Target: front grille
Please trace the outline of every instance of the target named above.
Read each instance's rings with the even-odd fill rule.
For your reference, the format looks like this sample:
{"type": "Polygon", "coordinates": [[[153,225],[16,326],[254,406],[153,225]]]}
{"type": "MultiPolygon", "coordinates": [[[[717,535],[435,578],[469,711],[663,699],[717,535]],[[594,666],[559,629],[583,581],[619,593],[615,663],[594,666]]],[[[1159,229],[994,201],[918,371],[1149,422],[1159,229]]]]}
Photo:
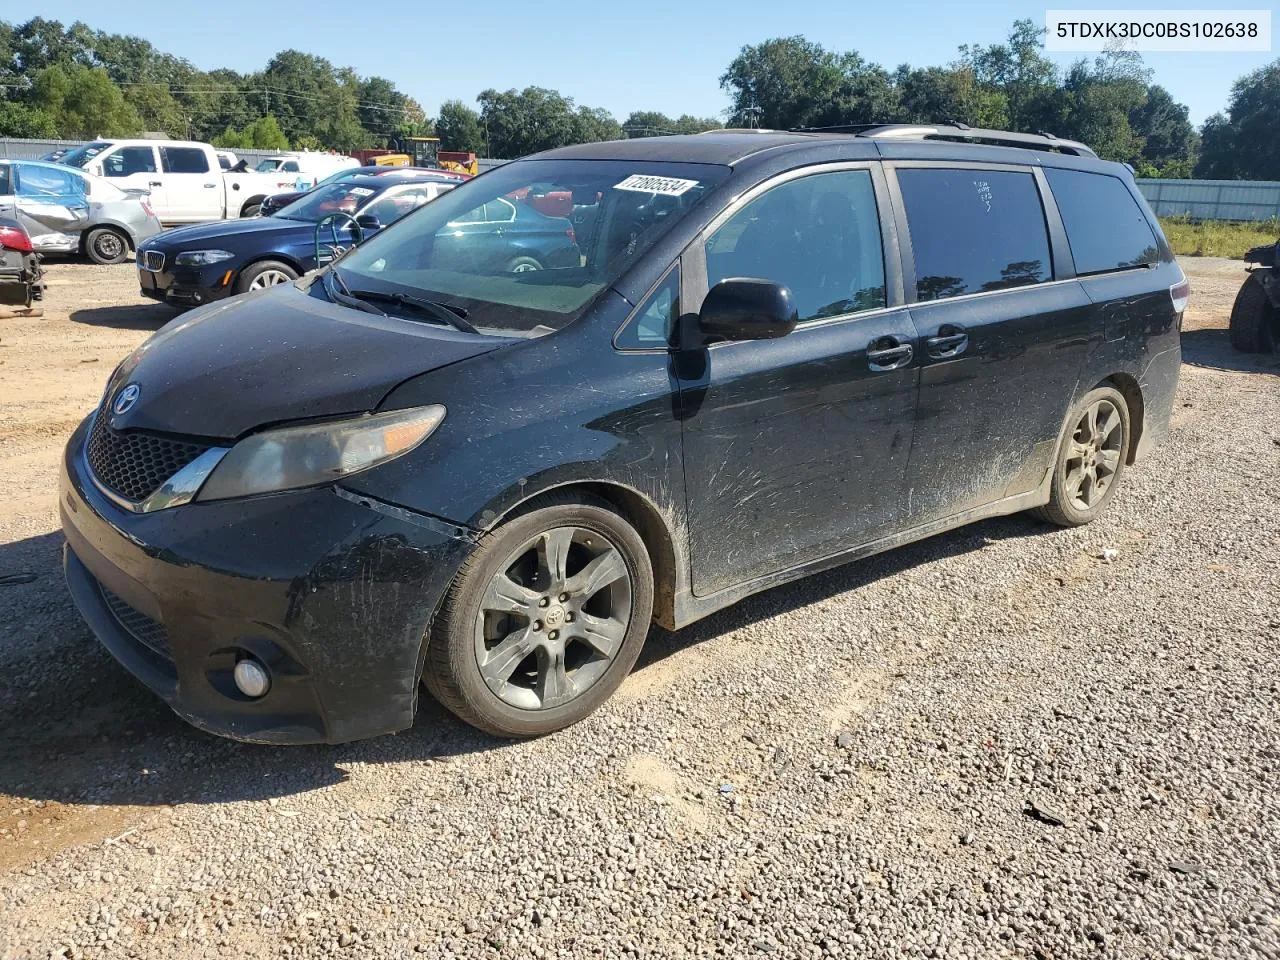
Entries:
{"type": "Polygon", "coordinates": [[[107,426],[104,408],[96,417],[87,444],[87,461],[97,480],[113,492],[131,501],[138,502],[144,500],[158,489],[177,472],[210,448],[206,445],[139,431],[116,431],[107,426]]]}
{"type": "Polygon", "coordinates": [[[147,271],[158,272],[163,269],[165,258],[163,252],[148,250],[141,253],[141,264],[147,271]]]}
{"type": "Polygon", "coordinates": [[[172,661],[167,631],[163,625],[137,610],[100,584],[100,591],[112,615],[124,630],[141,644],[167,660],[172,661]]]}

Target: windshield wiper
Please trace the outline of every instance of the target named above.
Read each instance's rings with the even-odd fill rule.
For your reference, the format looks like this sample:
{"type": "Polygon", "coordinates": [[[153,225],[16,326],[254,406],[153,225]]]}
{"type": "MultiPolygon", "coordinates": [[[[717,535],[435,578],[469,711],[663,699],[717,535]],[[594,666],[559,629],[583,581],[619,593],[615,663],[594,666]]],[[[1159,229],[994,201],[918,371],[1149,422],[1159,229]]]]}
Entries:
{"type": "Polygon", "coordinates": [[[325,291],[333,302],[380,316],[389,316],[385,312],[373,305],[352,295],[345,282],[335,269],[329,269],[322,274],[325,291]],[[341,291],[337,290],[335,286],[341,287],[341,291]]]}
{"type": "Polygon", "coordinates": [[[348,296],[363,301],[374,301],[390,303],[402,307],[412,308],[443,322],[463,332],[471,334],[479,334],[479,330],[465,319],[465,313],[462,309],[442,302],[410,296],[406,294],[364,290],[348,291],[348,296]]]}

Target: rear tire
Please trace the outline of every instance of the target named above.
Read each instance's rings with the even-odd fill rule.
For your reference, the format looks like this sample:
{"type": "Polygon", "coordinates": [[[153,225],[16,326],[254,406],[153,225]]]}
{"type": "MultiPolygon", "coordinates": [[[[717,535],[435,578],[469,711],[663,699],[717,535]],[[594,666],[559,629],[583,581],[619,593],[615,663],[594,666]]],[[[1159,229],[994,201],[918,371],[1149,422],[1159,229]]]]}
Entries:
{"type": "Polygon", "coordinates": [[[102,265],[108,265],[120,263],[126,259],[129,249],[129,243],[124,234],[114,228],[106,227],[99,227],[90,230],[85,239],[85,253],[92,262],[102,265]]]}
{"type": "Polygon", "coordinates": [[[241,218],[249,218],[258,217],[261,213],[261,202],[250,202],[243,207],[240,214],[241,218]]]}
{"type": "Polygon", "coordinates": [[[1129,410],[1123,394],[1111,387],[1102,386],[1088,392],[1072,411],[1060,442],[1051,482],[1049,502],[1033,512],[1043,520],[1062,527],[1080,526],[1097,518],[1111,500],[1126,465],[1132,436],[1129,410]]]}
{"type": "Polygon", "coordinates": [[[508,261],[504,267],[504,271],[508,273],[517,273],[538,271],[543,269],[542,264],[533,257],[525,256],[519,256],[508,261]]]}
{"type": "Polygon", "coordinates": [[[279,261],[265,260],[253,264],[241,271],[235,282],[235,292],[239,294],[276,285],[297,279],[299,275],[290,265],[279,261]]]}
{"type": "Polygon", "coordinates": [[[459,718],[488,733],[506,737],[538,736],[568,727],[586,717],[616,690],[632,667],[649,630],[653,601],[653,572],[647,550],[637,531],[604,500],[549,495],[527,512],[505,523],[484,538],[456,575],[430,631],[422,679],[433,696],[459,718]]]}

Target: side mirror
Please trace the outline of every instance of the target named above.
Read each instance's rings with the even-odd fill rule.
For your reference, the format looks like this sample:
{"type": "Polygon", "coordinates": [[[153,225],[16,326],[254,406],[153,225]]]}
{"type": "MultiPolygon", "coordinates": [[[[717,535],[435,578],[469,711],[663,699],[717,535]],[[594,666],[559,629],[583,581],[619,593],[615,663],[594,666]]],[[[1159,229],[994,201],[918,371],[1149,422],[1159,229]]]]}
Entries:
{"type": "Polygon", "coordinates": [[[703,302],[698,318],[698,329],[704,337],[736,341],[778,338],[789,334],[799,321],[790,288],[768,280],[745,278],[729,278],[719,282],[709,291],[703,302]]]}
{"type": "Polygon", "coordinates": [[[371,214],[365,214],[356,218],[356,222],[365,233],[368,233],[380,230],[382,225],[376,216],[371,214]]]}

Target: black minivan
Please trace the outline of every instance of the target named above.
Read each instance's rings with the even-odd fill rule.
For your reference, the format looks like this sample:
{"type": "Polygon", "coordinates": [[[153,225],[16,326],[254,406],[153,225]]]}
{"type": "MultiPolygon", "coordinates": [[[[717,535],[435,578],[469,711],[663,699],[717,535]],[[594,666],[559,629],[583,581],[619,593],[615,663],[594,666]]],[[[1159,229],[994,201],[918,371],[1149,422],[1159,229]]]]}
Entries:
{"type": "Polygon", "coordinates": [[[540,735],[582,719],[613,692],[633,665],[652,620],[673,630],[767,587],[985,517],[1032,509],[1056,525],[1086,524],[1106,507],[1124,470],[1166,433],[1180,360],[1179,327],[1190,289],[1129,171],[1068,140],[957,127],[881,127],[789,132],[731,131],[573,146],[497,167],[411,214],[319,273],[192,311],[168,325],[124,360],[65,450],[60,495],[69,591],[97,636],[125,666],[195,726],[241,740],[332,743],[403,729],[413,722],[421,683],[460,718],[500,736],[540,735]],[[576,254],[514,272],[453,242],[463,228],[516,203],[561,221],[576,254]]]}

